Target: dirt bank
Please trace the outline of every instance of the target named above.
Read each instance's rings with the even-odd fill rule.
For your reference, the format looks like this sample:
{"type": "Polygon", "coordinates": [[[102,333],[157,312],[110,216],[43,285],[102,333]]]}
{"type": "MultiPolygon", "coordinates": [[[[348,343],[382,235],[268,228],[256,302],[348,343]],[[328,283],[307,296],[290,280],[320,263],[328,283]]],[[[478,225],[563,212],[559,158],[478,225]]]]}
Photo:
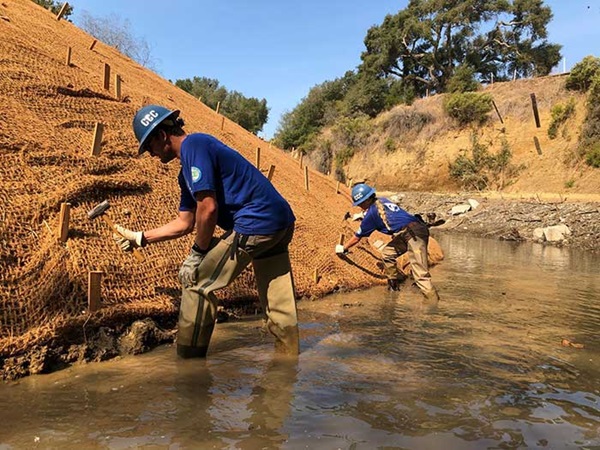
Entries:
{"type": "Polygon", "coordinates": [[[426,214],[435,213],[437,218],[443,218],[446,222],[434,230],[445,232],[465,233],[477,236],[516,241],[530,241],[543,243],[547,245],[566,246],[583,250],[596,252],[600,251],[600,199],[588,196],[585,201],[575,201],[565,197],[536,194],[507,197],[499,194],[481,195],[448,195],[407,192],[393,193],[388,192],[380,194],[390,197],[397,197],[399,204],[410,212],[426,214]],[[534,236],[534,229],[562,225],[567,225],[571,233],[565,236],[565,239],[557,242],[549,242],[534,236]],[[477,207],[463,214],[454,215],[450,213],[454,206],[468,204],[468,199],[473,199],[480,203],[477,207]]]}

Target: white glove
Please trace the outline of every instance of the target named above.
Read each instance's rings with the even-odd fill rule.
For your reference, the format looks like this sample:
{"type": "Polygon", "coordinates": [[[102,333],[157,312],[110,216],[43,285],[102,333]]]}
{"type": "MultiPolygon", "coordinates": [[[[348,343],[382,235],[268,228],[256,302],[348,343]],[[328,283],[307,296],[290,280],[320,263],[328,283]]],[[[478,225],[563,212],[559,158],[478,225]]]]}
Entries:
{"type": "Polygon", "coordinates": [[[189,288],[197,283],[198,272],[198,268],[204,259],[207,253],[201,253],[192,248],[189,255],[184,261],[180,269],[179,274],[179,279],[182,284],[184,288],[189,288]]]}
{"type": "Polygon", "coordinates": [[[335,248],[336,255],[337,254],[343,254],[348,252],[345,250],[343,245],[339,244],[337,244],[335,248]]]}
{"type": "Polygon", "coordinates": [[[138,232],[130,230],[119,225],[115,223],[115,229],[118,233],[113,233],[113,238],[121,248],[124,252],[128,252],[133,251],[134,248],[143,247],[143,232],[139,231],[138,232]]]}

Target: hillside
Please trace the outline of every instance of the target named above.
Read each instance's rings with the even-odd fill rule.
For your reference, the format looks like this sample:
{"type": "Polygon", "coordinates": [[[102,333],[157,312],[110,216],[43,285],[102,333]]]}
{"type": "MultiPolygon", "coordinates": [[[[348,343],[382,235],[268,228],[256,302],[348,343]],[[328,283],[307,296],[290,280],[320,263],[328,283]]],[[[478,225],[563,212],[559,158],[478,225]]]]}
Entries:
{"type": "MultiPolygon", "coordinates": [[[[354,152],[354,156],[343,169],[349,179],[367,179],[381,189],[393,191],[421,191],[456,192],[462,190],[449,175],[449,166],[463,150],[471,150],[471,136],[475,131],[479,140],[492,153],[498,152],[504,139],[513,154],[511,164],[522,167],[516,177],[504,180],[503,196],[519,198],[537,195],[597,201],[600,190],[600,169],[591,168],[584,163],[573,163],[581,126],[586,116],[586,95],[564,89],[566,76],[560,75],[492,84],[481,90],[491,95],[502,118],[502,122],[494,110],[489,114],[487,123],[478,128],[460,127],[442,110],[443,94],[417,100],[412,106],[398,106],[370,121],[363,146],[354,152]],[[576,102],[575,114],[561,127],[555,140],[548,137],[548,128],[551,122],[551,109],[556,105],[564,105],[572,98],[576,102]],[[535,125],[531,95],[535,93],[541,127],[535,125]],[[541,155],[537,150],[534,138],[539,140],[541,155]]],[[[331,130],[324,130],[322,140],[330,140],[334,151],[344,151],[344,144],[336,142],[331,130]]],[[[311,155],[312,160],[322,156],[311,155]]]]}
{"type": "MultiPolygon", "coordinates": [[[[309,189],[305,189],[305,171],[298,161],[219,115],[192,96],[108,46],[94,40],[77,27],[28,0],[3,0],[0,4],[0,194],[0,369],[5,377],[28,373],[28,355],[45,354],[47,348],[69,347],[89,339],[100,326],[126,326],[139,317],[176,318],[179,290],[176,274],[191,245],[192,236],[144,249],[145,261],[140,263],[120,252],[103,220],[90,221],[86,213],[106,198],[112,204],[108,212],[113,221],[133,229],[146,229],[171,220],[177,213],[179,197],[176,162],[165,166],[149,157],[135,158],[137,146],[131,127],[133,115],[142,105],[154,103],[181,110],[188,132],[198,131],[213,134],[254,163],[260,147],[260,169],[265,171],[274,164],[273,184],[289,201],[297,217],[297,230],[290,250],[298,297],[316,297],[343,287],[354,288],[381,282],[375,259],[365,248],[354,253],[355,266],[333,257],[333,249],[343,231],[348,237],[352,229],[341,220],[349,205],[348,189],[342,185],[338,193],[335,181],[309,169],[309,189]],[[87,310],[88,272],[103,271],[101,286],[102,308],[95,313],[87,310]],[[61,204],[70,203],[68,238],[64,243],[57,239],[61,204]],[[90,154],[96,123],[105,125],[98,156],[90,154]],[[108,90],[104,86],[105,63],[111,67],[108,90]],[[121,97],[115,91],[115,74],[121,79],[121,97]],[[16,358],[21,358],[22,373],[7,373],[19,364],[16,358]],[[70,65],[65,63],[70,47],[70,65]]],[[[233,285],[221,292],[221,298],[229,303],[256,298],[252,271],[247,269],[233,285]]]]}

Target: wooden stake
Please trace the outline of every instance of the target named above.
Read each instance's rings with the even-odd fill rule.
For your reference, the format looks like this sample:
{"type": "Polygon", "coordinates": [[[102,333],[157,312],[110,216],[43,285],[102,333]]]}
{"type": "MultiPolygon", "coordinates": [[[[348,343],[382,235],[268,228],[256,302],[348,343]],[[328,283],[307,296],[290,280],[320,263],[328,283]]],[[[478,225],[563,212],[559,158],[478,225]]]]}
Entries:
{"type": "Polygon", "coordinates": [[[71,67],[72,46],[71,48],[70,45],[67,49],[66,58],[66,65],[71,67]]]}
{"type": "Polygon", "coordinates": [[[95,38],[90,45],[89,50],[93,50],[93,49],[95,46],[97,42],[97,41],[95,38]]]}
{"type": "Polygon", "coordinates": [[[70,203],[62,203],[60,211],[58,233],[58,239],[63,243],[67,241],[68,237],[69,228],[70,212],[70,203]]]}
{"type": "Polygon", "coordinates": [[[535,135],[534,138],[534,144],[536,148],[538,155],[542,155],[542,151],[541,146],[537,137],[535,135]]]}
{"type": "Polygon", "coordinates": [[[89,271],[88,276],[88,311],[91,312],[97,311],[100,307],[101,293],[101,281],[103,273],[102,271],[89,271]]]}
{"type": "Polygon", "coordinates": [[[275,167],[275,165],[270,165],[267,176],[268,180],[271,181],[274,173],[275,167]]]}
{"type": "Polygon", "coordinates": [[[530,96],[531,98],[533,111],[536,124],[536,127],[539,128],[541,127],[537,104],[535,93],[531,93],[530,96]]]}
{"type": "Polygon", "coordinates": [[[110,66],[108,63],[104,63],[104,77],[103,82],[104,88],[105,90],[109,90],[110,86],[110,66]]]}
{"type": "Polygon", "coordinates": [[[115,96],[119,101],[121,98],[121,78],[119,74],[115,74],[114,81],[115,96]]]}
{"type": "Polygon", "coordinates": [[[498,116],[501,123],[503,124],[503,120],[501,115],[493,99],[492,101],[492,105],[493,105],[498,116]]]}
{"type": "Polygon", "coordinates": [[[59,20],[60,20],[65,12],[69,5],[68,2],[65,2],[62,6],[59,12],[56,17],[57,22],[59,20]]]}
{"type": "Polygon", "coordinates": [[[339,187],[340,183],[338,179],[336,186],[336,194],[339,194],[340,190],[339,192],[339,187]]]}
{"type": "Polygon", "coordinates": [[[216,113],[219,114],[220,106],[220,101],[218,101],[217,104],[216,109],[216,113]]]}
{"type": "Polygon", "coordinates": [[[260,147],[257,147],[256,152],[256,166],[259,170],[260,168],[260,155],[261,151],[260,147]]]}
{"type": "Polygon", "coordinates": [[[308,166],[305,166],[304,169],[305,188],[308,192],[309,190],[309,179],[308,170],[308,166]]]}
{"type": "Polygon", "coordinates": [[[95,124],[93,140],[91,148],[91,155],[93,156],[97,156],[100,152],[102,137],[104,125],[101,123],[96,122],[98,123],[95,124]]]}
{"type": "Polygon", "coordinates": [[[225,117],[223,116],[222,115],[221,126],[221,130],[225,129],[224,128],[225,117]]]}
{"type": "Polygon", "coordinates": [[[313,279],[315,283],[318,283],[320,278],[318,270],[318,268],[317,267],[314,271],[313,275],[313,279]]]}
{"type": "Polygon", "coordinates": [[[339,239],[339,245],[343,245],[344,243],[344,241],[345,237],[343,233],[341,233],[339,239]]]}
{"type": "Polygon", "coordinates": [[[304,154],[302,151],[300,154],[299,164],[301,169],[302,169],[303,165],[303,160],[304,154]]]}

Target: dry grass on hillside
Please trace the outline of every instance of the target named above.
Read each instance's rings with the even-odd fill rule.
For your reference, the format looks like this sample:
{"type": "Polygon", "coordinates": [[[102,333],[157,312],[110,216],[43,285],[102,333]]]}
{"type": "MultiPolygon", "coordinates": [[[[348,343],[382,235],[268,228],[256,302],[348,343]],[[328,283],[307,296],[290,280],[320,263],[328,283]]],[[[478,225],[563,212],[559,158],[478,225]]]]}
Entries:
{"type": "Polygon", "coordinates": [[[463,151],[472,149],[471,136],[476,133],[480,141],[488,146],[490,152],[496,153],[505,139],[513,153],[512,164],[525,167],[516,178],[510,180],[504,191],[515,196],[535,194],[565,195],[574,198],[588,198],[600,190],[600,171],[577,161],[574,156],[582,123],[585,118],[585,95],[564,89],[565,75],[493,84],[482,90],[491,95],[502,117],[503,124],[495,111],[490,112],[487,124],[475,129],[468,127],[460,128],[442,111],[443,94],[416,101],[412,106],[399,106],[377,118],[373,124],[380,132],[371,136],[368,148],[356,154],[346,168],[347,177],[358,179],[367,178],[382,189],[393,190],[456,192],[461,189],[449,176],[448,165],[463,151]],[[552,108],[559,104],[566,104],[571,97],[576,100],[576,113],[561,129],[557,138],[552,140],[548,136],[552,108]],[[535,93],[540,118],[541,128],[536,127],[530,93],[535,93]],[[538,138],[542,153],[538,153],[533,139],[538,138]],[[390,152],[390,145],[396,149],[390,152]]]}

